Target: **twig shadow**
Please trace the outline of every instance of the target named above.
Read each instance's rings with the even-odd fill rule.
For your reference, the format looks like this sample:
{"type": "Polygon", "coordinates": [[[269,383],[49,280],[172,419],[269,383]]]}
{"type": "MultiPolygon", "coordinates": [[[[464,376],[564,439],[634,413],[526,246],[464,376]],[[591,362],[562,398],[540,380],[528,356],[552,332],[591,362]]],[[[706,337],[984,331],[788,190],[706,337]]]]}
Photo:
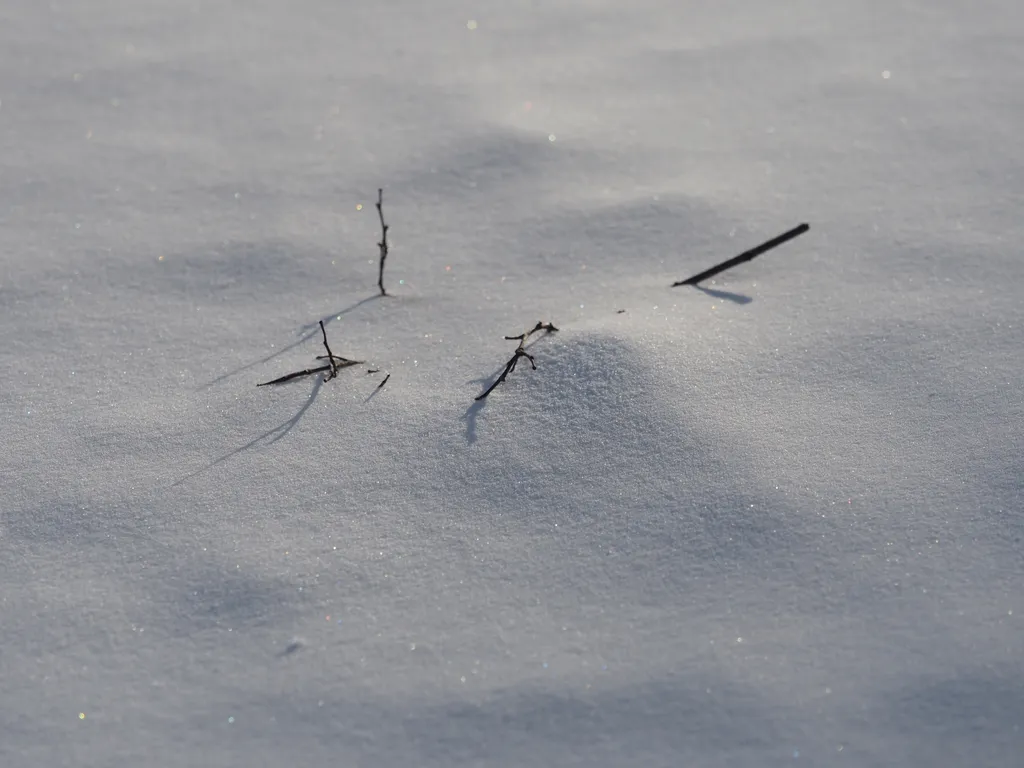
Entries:
{"type": "Polygon", "coordinates": [[[276,654],[277,658],[281,658],[292,655],[301,649],[304,644],[301,640],[296,639],[291,641],[286,647],[276,654]]]}
{"type": "Polygon", "coordinates": [[[324,381],[323,377],[318,375],[315,379],[314,385],[306,401],[294,416],[277,426],[265,432],[244,445],[218,458],[204,467],[186,475],[171,485],[171,487],[177,487],[190,479],[208,471],[227,460],[255,446],[261,441],[273,435],[275,436],[265,444],[272,445],[287,435],[301,419],[312,405],[319,393],[324,381]]]}
{"type": "MultiPolygon", "coordinates": [[[[320,320],[301,326],[298,332],[302,334],[300,338],[265,357],[234,369],[217,377],[201,387],[201,389],[209,388],[233,376],[268,362],[291,350],[314,337],[319,329],[320,320]]],[[[322,320],[325,326],[337,319],[374,300],[381,298],[381,295],[372,295],[329,315],[322,320]]]]}
{"type": "Polygon", "coordinates": [[[480,413],[487,404],[487,399],[474,401],[467,410],[462,418],[466,423],[466,440],[469,445],[473,445],[477,440],[477,419],[480,413]]]}
{"type": "Polygon", "coordinates": [[[378,385],[363,402],[364,404],[369,402],[385,387],[378,385]]]}
{"type": "Polygon", "coordinates": [[[379,294],[373,294],[327,316],[320,320],[300,326],[298,333],[314,332],[319,329],[319,322],[323,322],[325,326],[329,325],[333,321],[353,311],[366,304],[386,297],[379,294]]]}
{"type": "Polygon", "coordinates": [[[712,297],[733,302],[740,305],[744,305],[753,302],[752,298],[746,295],[731,292],[718,289],[707,288],[700,285],[695,285],[696,289],[712,297]]]}

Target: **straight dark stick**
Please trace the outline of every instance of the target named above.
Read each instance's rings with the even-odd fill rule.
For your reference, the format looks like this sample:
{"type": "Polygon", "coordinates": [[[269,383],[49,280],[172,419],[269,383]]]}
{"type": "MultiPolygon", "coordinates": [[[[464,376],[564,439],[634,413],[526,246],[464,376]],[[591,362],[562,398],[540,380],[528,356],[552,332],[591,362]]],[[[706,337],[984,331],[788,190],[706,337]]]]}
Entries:
{"type": "Polygon", "coordinates": [[[378,189],[378,200],[376,204],[382,229],[382,238],[378,245],[380,250],[379,271],[379,276],[378,285],[380,290],[381,296],[387,295],[383,282],[383,278],[385,263],[389,250],[387,239],[387,234],[389,227],[385,223],[382,210],[382,188],[378,189]]]}
{"type": "Polygon", "coordinates": [[[737,265],[750,260],[795,238],[809,230],[809,225],[805,222],[796,227],[766,242],[687,279],[673,283],[673,287],[684,285],[696,285],[702,281],[714,276],[737,265]]]}
{"type": "Polygon", "coordinates": [[[385,376],[385,377],[376,388],[378,390],[382,389],[390,378],[390,373],[385,376]]]}

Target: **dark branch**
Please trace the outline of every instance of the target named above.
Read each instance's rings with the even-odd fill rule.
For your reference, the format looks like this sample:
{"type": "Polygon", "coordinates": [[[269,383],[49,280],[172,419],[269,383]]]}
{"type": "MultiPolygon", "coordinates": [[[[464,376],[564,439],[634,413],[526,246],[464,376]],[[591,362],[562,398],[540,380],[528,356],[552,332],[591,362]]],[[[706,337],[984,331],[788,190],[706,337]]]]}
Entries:
{"type": "Polygon", "coordinates": [[[476,401],[484,400],[499,384],[505,381],[508,375],[514,371],[520,359],[525,358],[529,360],[533,370],[537,369],[534,357],[525,351],[526,342],[535,332],[544,331],[551,333],[559,330],[551,323],[538,322],[532,329],[516,336],[505,336],[505,340],[518,340],[519,343],[512,357],[506,364],[505,368],[492,385],[484,392],[475,398],[476,401]]]}
{"type": "Polygon", "coordinates": [[[382,389],[388,381],[390,377],[390,373],[385,376],[385,377],[376,388],[378,390],[382,389]]]}
{"type": "Polygon", "coordinates": [[[534,370],[536,370],[536,366],[534,357],[530,355],[520,346],[515,351],[514,355],[508,362],[504,370],[493,384],[483,393],[475,398],[477,401],[485,399],[498,385],[504,382],[509,374],[514,371],[520,358],[525,357],[529,360],[534,370]]]}
{"type": "Polygon", "coordinates": [[[387,295],[383,282],[383,278],[385,263],[389,250],[387,239],[387,235],[389,227],[385,222],[382,210],[382,188],[378,189],[378,200],[376,204],[380,220],[382,231],[382,239],[378,243],[380,251],[379,268],[379,277],[378,284],[381,296],[387,295]]]}
{"type": "Polygon", "coordinates": [[[684,280],[673,283],[673,287],[685,285],[696,285],[701,282],[737,265],[753,259],[760,255],[785,243],[808,231],[810,226],[806,223],[802,223],[796,227],[766,242],[691,277],[684,280]]]}
{"type": "Polygon", "coordinates": [[[284,383],[296,378],[321,372],[330,370],[331,366],[328,365],[312,369],[307,369],[302,371],[291,373],[273,380],[257,384],[257,387],[259,387],[284,383]]]}
{"type": "Polygon", "coordinates": [[[326,331],[322,320],[319,325],[323,335],[323,343],[328,355],[316,356],[317,360],[328,360],[328,365],[316,368],[307,369],[289,374],[270,381],[257,384],[257,387],[284,383],[299,377],[329,371],[328,375],[324,377],[324,381],[328,381],[337,376],[340,369],[349,366],[361,364],[362,361],[357,361],[334,355],[331,351],[327,341],[326,331]]]}
{"type": "Polygon", "coordinates": [[[530,330],[521,334],[513,336],[505,336],[504,340],[519,340],[524,343],[533,334],[542,330],[551,333],[559,330],[551,323],[543,323],[542,321],[538,321],[538,323],[530,330]]]}
{"type": "Polygon", "coordinates": [[[331,372],[330,376],[325,377],[325,382],[333,378],[337,375],[337,366],[335,362],[335,357],[331,351],[328,342],[325,328],[322,319],[319,324],[323,337],[323,344],[327,353],[326,358],[328,361],[331,372]]]}

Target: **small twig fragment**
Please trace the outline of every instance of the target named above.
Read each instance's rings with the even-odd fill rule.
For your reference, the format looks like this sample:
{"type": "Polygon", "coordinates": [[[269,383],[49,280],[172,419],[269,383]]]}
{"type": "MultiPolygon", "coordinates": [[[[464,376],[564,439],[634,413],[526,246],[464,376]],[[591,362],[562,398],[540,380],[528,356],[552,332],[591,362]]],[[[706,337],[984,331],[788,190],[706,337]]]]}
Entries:
{"type": "Polygon", "coordinates": [[[805,222],[796,227],[764,243],[684,280],[673,283],[672,288],[684,285],[696,285],[703,281],[737,265],[750,260],[795,238],[809,230],[809,225],[805,222]]]}
{"type": "Polygon", "coordinates": [[[390,377],[390,373],[385,376],[385,377],[379,384],[375,390],[379,390],[383,388],[388,381],[390,377]]]}

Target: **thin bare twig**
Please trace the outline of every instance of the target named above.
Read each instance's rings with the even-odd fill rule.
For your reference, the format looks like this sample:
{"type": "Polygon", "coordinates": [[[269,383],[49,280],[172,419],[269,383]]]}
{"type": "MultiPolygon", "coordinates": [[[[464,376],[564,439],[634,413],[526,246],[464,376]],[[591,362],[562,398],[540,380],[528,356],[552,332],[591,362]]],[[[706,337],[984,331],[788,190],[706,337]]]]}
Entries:
{"type": "Polygon", "coordinates": [[[257,387],[284,383],[299,377],[327,371],[328,375],[324,377],[325,383],[338,375],[338,371],[342,368],[360,364],[362,361],[351,360],[333,354],[328,344],[326,331],[322,320],[319,325],[323,335],[323,344],[328,354],[315,357],[319,360],[328,360],[328,364],[317,368],[312,368],[288,374],[273,380],[257,384],[257,387]]]}
{"type": "Polygon", "coordinates": [[[520,358],[525,357],[529,360],[534,370],[536,370],[536,366],[534,357],[525,352],[521,346],[515,350],[513,357],[508,362],[504,370],[493,384],[484,392],[475,398],[477,401],[485,399],[498,385],[505,381],[507,377],[515,368],[520,358]]]}
{"type": "Polygon", "coordinates": [[[390,373],[385,376],[385,377],[380,383],[377,387],[376,389],[379,390],[383,388],[390,378],[390,373]]]}
{"type": "Polygon", "coordinates": [[[525,343],[531,335],[540,331],[554,332],[559,330],[551,323],[543,323],[542,321],[538,321],[538,323],[530,330],[521,334],[513,336],[504,336],[505,340],[519,340],[525,343]]]}
{"type": "Polygon", "coordinates": [[[316,368],[303,370],[298,372],[291,373],[273,380],[257,384],[257,387],[279,384],[289,381],[296,378],[321,372],[331,370],[331,365],[316,368]]]}
{"type": "Polygon", "coordinates": [[[378,243],[380,251],[379,270],[379,277],[378,284],[381,296],[387,295],[383,282],[383,278],[385,263],[389,250],[387,239],[387,235],[389,227],[385,222],[382,210],[382,188],[378,189],[378,200],[376,204],[382,229],[382,239],[378,243]]]}
{"type": "Polygon", "coordinates": [[[331,375],[324,378],[326,382],[337,376],[338,371],[342,368],[362,363],[359,361],[350,360],[346,358],[334,355],[331,351],[328,344],[324,323],[320,320],[320,328],[323,334],[323,344],[328,354],[315,357],[319,360],[326,359],[329,361],[329,367],[331,371],[331,375]]]}
{"type": "Polygon", "coordinates": [[[749,261],[766,252],[808,231],[810,227],[807,223],[802,223],[796,227],[764,243],[684,280],[673,283],[672,288],[684,285],[696,285],[702,281],[744,262],[749,261]]]}
{"type": "Polygon", "coordinates": [[[328,361],[331,372],[330,376],[325,377],[325,382],[337,376],[337,365],[335,361],[335,357],[331,351],[328,342],[325,327],[322,320],[319,323],[323,338],[323,344],[327,353],[326,358],[328,361]]]}
{"type": "Polygon", "coordinates": [[[506,364],[505,368],[492,385],[484,392],[475,398],[476,401],[484,400],[499,384],[505,381],[508,375],[513,372],[522,358],[529,360],[533,370],[537,368],[534,357],[525,351],[525,345],[530,336],[540,331],[554,332],[559,330],[551,323],[538,322],[532,329],[521,334],[513,336],[505,336],[505,340],[518,340],[519,343],[512,357],[506,364]]]}

